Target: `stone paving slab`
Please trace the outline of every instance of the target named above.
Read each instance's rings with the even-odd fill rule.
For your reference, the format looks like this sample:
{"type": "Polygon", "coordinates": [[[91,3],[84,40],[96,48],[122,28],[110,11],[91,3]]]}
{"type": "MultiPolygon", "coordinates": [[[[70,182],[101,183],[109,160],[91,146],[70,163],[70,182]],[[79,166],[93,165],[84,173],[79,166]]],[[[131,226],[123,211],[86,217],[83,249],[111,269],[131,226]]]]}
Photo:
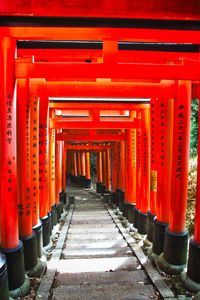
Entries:
{"type": "MultiPolygon", "coordinates": [[[[100,208],[97,207],[93,207],[95,208],[90,208],[89,212],[90,211],[92,214],[93,211],[97,212],[100,211],[98,212],[104,211],[103,208],[99,207],[100,208]]],[[[77,211],[78,212],[80,212],[85,213],[83,212],[88,212],[88,211],[89,210],[84,207],[80,207],[82,208],[78,208],[77,211]]]]}
{"type": "MultiPolygon", "coordinates": [[[[102,214],[108,216],[109,216],[108,212],[102,209],[102,211],[97,210],[99,211],[92,210],[94,211],[92,211],[92,216],[102,217],[101,216],[102,214]]],[[[86,212],[83,212],[75,211],[73,215],[74,217],[78,216],[76,217],[82,217],[86,216],[87,218],[86,212]]]]}
{"type": "Polygon", "coordinates": [[[112,233],[101,233],[103,232],[98,233],[94,233],[90,232],[91,233],[69,233],[67,236],[67,240],[73,240],[71,239],[78,240],[114,240],[112,239],[118,240],[122,240],[123,238],[121,234],[119,233],[114,234],[112,233]]]}
{"type": "Polygon", "coordinates": [[[71,287],[63,286],[58,287],[54,291],[53,300],[68,300],[66,299],[75,300],[126,300],[130,299],[135,300],[145,300],[156,299],[155,296],[156,296],[153,287],[150,285],[135,284],[131,286],[115,284],[111,284],[107,286],[103,285],[85,286],[69,286],[71,287]]]}
{"type": "Polygon", "coordinates": [[[111,219],[109,215],[105,213],[106,212],[100,214],[100,215],[97,213],[94,214],[93,211],[91,215],[91,213],[85,213],[81,215],[74,214],[73,216],[73,220],[80,220],[95,219],[99,220],[103,218],[104,219],[111,219]]]}
{"type": "Polygon", "coordinates": [[[71,223],[71,227],[73,225],[77,225],[81,226],[87,224],[93,225],[93,226],[101,224],[112,224],[113,226],[113,222],[110,218],[106,218],[98,219],[88,218],[88,220],[84,219],[86,220],[75,220],[73,219],[71,223]]]}
{"type": "Polygon", "coordinates": [[[101,284],[118,283],[130,285],[131,284],[137,283],[141,283],[145,284],[148,280],[147,276],[143,270],[138,270],[136,271],[125,271],[111,272],[97,273],[93,273],[67,274],[68,273],[62,274],[58,273],[57,276],[57,280],[59,285],[84,285],[101,284]]]}
{"type": "Polygon", "coordinates": [[[58,262],[57,267],[57,271],[60,273],[74,273],[89,272],[93,272],[124,271],[135,271],[139,267],[137,259],[134,257],[116,257],[112,258],[102,258],[80,259],[65,259],[67,260],[62,259],[58,262]]]}
{"type": "Polygon", "coordinates": [[[133,253],[129,247],[125,247],[119,248],[121,247],[105,248],[88,248],[90,249],[83,248],[79,249],[70,247],[63,250],[62,256],[64,259],[73,258],[88,258],[115,257],[127,256],[131,256],[134,254],[133,253]]]}
{"type": "Polygon", "coordinates": [[[82,226],[79,225],[81,224],[73,224],[73,227],[71,224],[70,229],[71,227],[74,228],[79,228],[80,230],[84,229],[93,228],[116,228],[116,225],[112,222],[113,223],[104,224],[98,223],[100,224],[82,224],[82,226]]]}
{"type": "Polygon", "coordinates": [[[83,227],[85,228],[78,226],[74,227],[74,226],[70,228],[69,228],[68,232],[71,233],[84,233],[82,234],[87,233],[106,233],[115,234],[119,233],[119,231],[117,227],[105,227],[101,226],[97,227],[83,227]]]}
{"type": "Polygon", "coordinates": [[[66,240],[66,244],[65,242],[66,247],[71,248],[69,247],[86,248],[106,248],[125,247],[127,246],[127,242],[124,240],[104,240],[95,241],[91,240],[84,241],[80,240],[66,240]]]}

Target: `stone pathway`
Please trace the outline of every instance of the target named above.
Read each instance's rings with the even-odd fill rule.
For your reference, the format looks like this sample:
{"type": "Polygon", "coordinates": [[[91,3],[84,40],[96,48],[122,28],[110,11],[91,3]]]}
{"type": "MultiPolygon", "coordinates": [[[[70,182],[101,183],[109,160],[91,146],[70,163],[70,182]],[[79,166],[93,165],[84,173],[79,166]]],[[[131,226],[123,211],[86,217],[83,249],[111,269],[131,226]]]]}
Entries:
{"type": "Polygon", "coordinates": [[[61,257],[56,266],[57,270],[56,278],[54,281],[51,300],[62,300],[66,299],[75,300],[93,300],[100,299],[98,300],[139,299],[159,299],[159,298],[145,271],[140,264],[138,260],[134,255],[132,250],[129,246],[108,212],[100,196],[75,188],[68,193],[75,195],[75,205],[61,257]]]}

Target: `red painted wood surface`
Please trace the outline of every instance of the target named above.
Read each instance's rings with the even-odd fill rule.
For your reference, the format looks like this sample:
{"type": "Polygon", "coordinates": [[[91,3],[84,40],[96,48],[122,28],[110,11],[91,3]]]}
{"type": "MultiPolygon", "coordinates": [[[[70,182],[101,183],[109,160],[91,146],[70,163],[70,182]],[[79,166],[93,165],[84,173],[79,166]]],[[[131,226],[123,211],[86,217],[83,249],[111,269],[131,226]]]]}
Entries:
{"type": "Polygon", "coordinates": [[[2,0],[0,4],[0,9],[1,15],[44,16],[64,16],[87,17],[109,17],[132,18],[168,19],[200,19],[200,4],[198,0],[192,0],[189,2],[185,1],[180,3],[180,1],[176,0],[167,1],[163,0],[158,1],[154,0],[150,1],[144,0],[135,0],[137,1],[126,0],[122,1],[118,0],[108,0],[110,1],[102,0],[71,0],[70,2],[66,0],[61,1],[55,0],[49,0],[49,2],[33,0],[32,1],[20,0],[16,1],[12,0],[8,1],[6,0],[2,0]]]}
{"type": "Polygon", "coordinates": [[[49,120],[48,105],[48,99],[46,98],[40,98],[40,103],[39,130],[39,188],[40,210],[40,218],[42,218],[46,216],[49,211],[49,206],[50,208],[49,201],[49,128],[48,124],[49,120]]]}
{"type": "Polygon", "coordinates": [[[55,129],[50,129],[49,132],[49,188],[50,206],[51,206],[55,205],[56,199],[56,181],[55,177],[56,173],[55,166],[55,155],[56,157],[55,148],[55,138],[56,132],[55,134],[55,129]]]}
{"type": "Polygon", "coordinates": [[[86,176],[86,157],[85,152],[82,152],[81,155],[81,174],[82,176],[86,176]]]}
{"type": "Polygon", "coordinates": [[[171,180],[172,162],[173,152],[172,154],[173,138],[173,129],[174,123],[173,125],[174,102],[177,100],[170,99],[166,99],[163,95],[163,98],[159,99],[157,104],[159,113],[158,124],[158,138],[157,142],[158,148],[157,147],[158,155],[158,182],[157,205],[157,218],[160,222],[167,223],[169,222],[170,207],[171,187],[171,180]]]}
{"type": "MultiPolygon", "coordinates": [[[[141,146],[142,136],[142,132],[141,128],[137,128],[137,132],[136,141],[137,139],[136,148],[136,155],[137,159],[136,168],[136,192],[137,190],[136,199],[136,207],[139,211],[141,208],[141,199],[142,195],[141,193],[142,181],[141,183],[142,166],[141,162],[142,156],[142,150],[141,146]]],[[[137,118],[140,119],[142,118],[142,114],[141,110],[138,110],[137,113],[137,118]]]]}
{"type": "Polygon", "coordinates": [[[150,205],[150,121],[150,113],[149,109],[143,109],[142,112],[142,117],[141,138],[141,207],[140,209],[142,213],[146,213],[149,211],[150,205]]]}
{"type": "Polygon", "coordinates": [[[32,235],[32,214],[31,191],[31,180],[30,157],[30,105],[28,89],[28,80],[24,79],[19,79],[21,80],[17,80],[17,152],[18,156],[17,161],[17,170],[18,192],[18,210],[19,230],[19,234],[20,238],[25,238],[32,235]]]}
{"type": "MultiPolygon", "coordinates": [[[[126,185],[125,200],[130,203],[135,204],[136,202],[136,129],[130,129],[132,130],[127,130],[127,137],[125,149],[125,159],[126,181],[126,185]]],[[[135,111],[134,116],[136,116],[136,112],[135,111]]]]}
{"type": "Polygon", "coordinates": [[[102,175],[103,177],[102,172],[102,152],[98,152],[97,155],[97,181],[98,183],[102,183],[102,175]]]}
{"type": "Polygon", "coordinates": [[[30,152],[31,174],[31,194],[32,216],[32,220],[33,226],[36,226],[39,222],[39,97],[30,95],[30,152]]]}
{"type": "Polygon", "coordinates": [[[157,194],[157,190],[158,170],[158,165],[157,163],[158,159],[158,155],[157,151],[158,151],[157,147],[158,145],[157,141],[158,137],[158,100],[157,98],[153,98],[152,100],[151,98],[150,111],[150,127],[151,131],[150,138],[151,153],[150,160],[150,212],[154,215],[156,215],[157,194]]]}
{"type": "Polygon", "coordinates": [[[175,96],[174,115],[173,147],[172,175],[171,186],[171,206],[169,220],[169,229],[173,232],[178,233],[182,233],[185,229],[186,207],[187,203],[188,173],[189,151],[189,142],[191,103],[191,81],[178,81],[177,86],[177,92],[175,96]]]}
{"type": "Polygon", "coordinates": [[[1,85],[0,86],[0,98],[1,100],[0,117],[0,191],[0,243],[2,248],[6,248],[8,249],[17,247],[19,243],[18,234],[18,222],[17,191],[17,171],[16,166],[17,162],[16,149],[16,99],[15,90],[14,67],[14,60],[16,48],[16,44],[15,41],[7,37],[0,37],[0,63],[1,67],[0,78],[1,85]]]}
{"type": "Polygon", "coordinates": [[[91,179],[90,164],[90,153],[88,152],[85,153],[85,158],[86,172],[86,179],[91,179]]]}
{"type": "MultiPolygon", "coordinates": [[[[197,181],[196,198],[195,216],[194,233],[194,239],[197,244],[200,244],[200,126],[198,129],[198,158],[197,175],[197,181]]],[[[200,93],[198,93],[198,99],[200,99],[200,93]]],[[[200,108],[199,110],[199,121],[200,119],[200,108]]]]}

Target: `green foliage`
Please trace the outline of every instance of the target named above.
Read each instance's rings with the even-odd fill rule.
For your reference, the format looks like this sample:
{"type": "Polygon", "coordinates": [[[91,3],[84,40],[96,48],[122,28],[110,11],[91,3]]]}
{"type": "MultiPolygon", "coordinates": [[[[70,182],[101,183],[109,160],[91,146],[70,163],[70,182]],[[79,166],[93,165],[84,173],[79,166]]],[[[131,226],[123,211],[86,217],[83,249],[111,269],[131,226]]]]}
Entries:
{"type": "Polygon", "coordinates": [[[191,123],[190,140],[190,157],[193,157],[197,155],[198,133],[198,114],[199,102],[196,98],[195,100],[192,100],[191,109],[191,123]]]}

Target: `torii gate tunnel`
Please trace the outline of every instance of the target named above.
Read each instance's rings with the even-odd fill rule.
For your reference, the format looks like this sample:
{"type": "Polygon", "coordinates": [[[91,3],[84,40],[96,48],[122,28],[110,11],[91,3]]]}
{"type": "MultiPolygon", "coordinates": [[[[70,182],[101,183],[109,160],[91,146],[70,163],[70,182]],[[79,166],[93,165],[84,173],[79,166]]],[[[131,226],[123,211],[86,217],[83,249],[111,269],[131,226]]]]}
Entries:
{"type": "MultiPolygon", "coordinates": [[[[159,265],[166,273],[181,274],[187,266],[185,281],[186,286],[195,285],[196,290],[200,290],[200,165],[198,163],[196,205],[194,235],[190,240],[188,257],[188,231],[185,225],[187,197],[191,102],[193,98],[200,99],[200,62],[199,58],[200,30],[200,2],[191,0],[189,4],[176,0],[172,6],[164,1],[148,1],[142,0],[136,4],[131,1],[110,1],[98,0],[93,8],[92,1],[73,0],[73,5],[50,0],[48,4],[51,9],[43,9],[48,3],[31,1],[30,7],[24,7],[24,1],[6,1],[2,0],[0,6],[0,180],[0,299],[8,299],[8,295],[15,297],[22,296],[28,293],[30,286],[29,278],[24,275],[35,276],[41,273],[42,267],[41,259],[43,248],[49,245],[53,226],[57,224],[66,203],[67,186],[67,176],[73,183],[91,189],[91,152],[96,156],[96,193],[107,194],[111,202],[117,206],[141,234],[147,234],[147,239],[152,243],[153,253],[159,257],[159,265]]],[[[200,130],[198,153],[200,154],[200,130]]]]}

